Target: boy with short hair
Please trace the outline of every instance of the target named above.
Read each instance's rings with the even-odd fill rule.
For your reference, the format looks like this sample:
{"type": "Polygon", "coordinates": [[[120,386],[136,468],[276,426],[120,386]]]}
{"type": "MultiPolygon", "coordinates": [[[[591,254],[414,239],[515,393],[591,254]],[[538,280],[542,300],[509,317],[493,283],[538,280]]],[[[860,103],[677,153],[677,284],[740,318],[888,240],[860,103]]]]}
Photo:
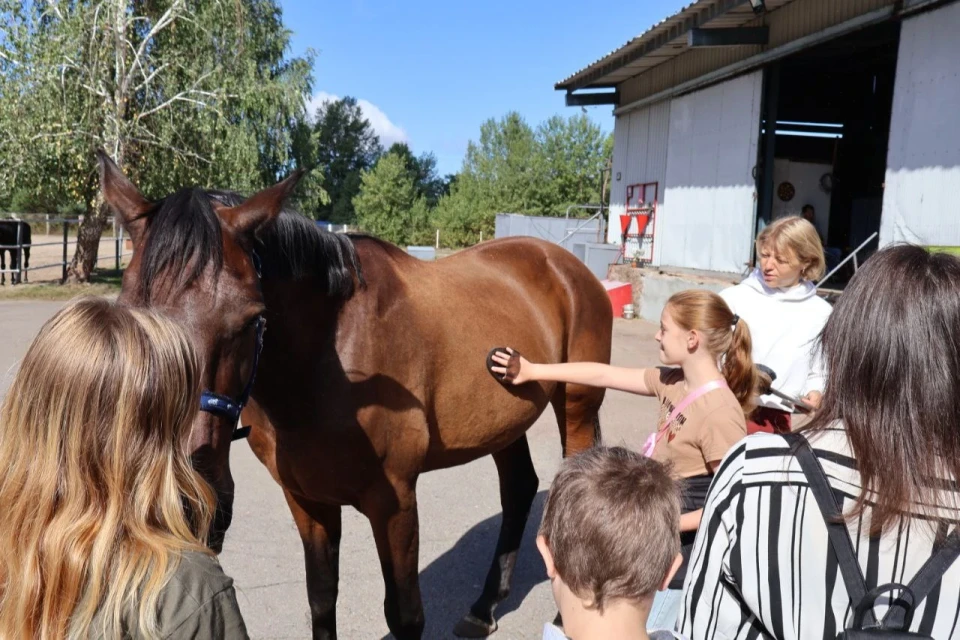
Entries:
{"type": "Polygon", "coordinates": [[[621,447],[594,447],[564,462],[553,482],[546,504],[536,544],[544,559],[566,635],[553,625],[545,625],[544,640],[568,638],[572,640],[666,640],[680,637],[670,631],[646,632],[646,624],[655,592],[664,589],[681,564],[679,528],[680,512],[679,487],[662,464],[621,447]]]}

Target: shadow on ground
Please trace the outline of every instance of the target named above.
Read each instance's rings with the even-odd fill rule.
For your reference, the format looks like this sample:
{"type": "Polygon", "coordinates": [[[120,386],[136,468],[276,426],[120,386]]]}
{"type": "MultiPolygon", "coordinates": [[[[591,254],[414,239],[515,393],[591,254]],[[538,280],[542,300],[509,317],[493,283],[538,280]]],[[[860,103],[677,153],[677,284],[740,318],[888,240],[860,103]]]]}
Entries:
{"type": "MultiPolygon", "coordinates": [[[[454,638],[452,630],[479,595],[494,553],[502,519],[500,513],[477,524],[458,540],[454,546],[419,572],[426,619],[424,638],[454,638]]],[[[510,595],[498,606],[496,613],[497,619],[517,610],[534,587],[547,579],[544,565],[535,545],[536,534],[541,519],[547,492],[542,490],[536,496],[527,522],[514,573],[510,595]]],[[[382,640],[392,639],[394,635],[388,634],[382,640]]]]}

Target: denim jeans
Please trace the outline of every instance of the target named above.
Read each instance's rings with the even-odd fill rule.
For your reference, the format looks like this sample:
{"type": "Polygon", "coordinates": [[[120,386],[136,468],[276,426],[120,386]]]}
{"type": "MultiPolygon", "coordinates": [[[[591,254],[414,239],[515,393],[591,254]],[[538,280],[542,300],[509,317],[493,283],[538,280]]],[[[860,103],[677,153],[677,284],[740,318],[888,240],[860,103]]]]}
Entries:
{"type": "Polygon", "coordinates": [[[682,601],[682,590],[668,589],[656,593],[647,622],[647,631],[662,629],[675,630],[682,601]]]}

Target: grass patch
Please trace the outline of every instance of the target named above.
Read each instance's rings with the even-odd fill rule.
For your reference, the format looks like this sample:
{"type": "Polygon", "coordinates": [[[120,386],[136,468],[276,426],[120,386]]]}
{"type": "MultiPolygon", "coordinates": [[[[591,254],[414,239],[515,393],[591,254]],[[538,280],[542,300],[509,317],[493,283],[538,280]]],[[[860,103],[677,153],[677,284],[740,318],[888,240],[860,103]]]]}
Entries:
{"type": "Polygon", "coordinates": [[[7,285],[0,287],[0,301],[9,300],[27,300],[66,301],[79,296],[113,296],[119,294],[123,272],[114,270],[97,270],[92,274],[90,283],[84,284],[61,284],[54,282],[46,282],[33,284],[7,285]]]}

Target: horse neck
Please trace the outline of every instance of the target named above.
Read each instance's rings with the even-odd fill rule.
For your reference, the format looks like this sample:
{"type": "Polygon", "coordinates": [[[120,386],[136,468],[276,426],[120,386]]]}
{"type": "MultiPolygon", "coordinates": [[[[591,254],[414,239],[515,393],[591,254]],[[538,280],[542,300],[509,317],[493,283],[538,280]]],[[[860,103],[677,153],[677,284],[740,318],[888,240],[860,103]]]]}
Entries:
{"type": "Polygon", "coordinates": [[[353,239],[364,277],[362,284],[355,274],[355,291],[347,301],[328,294],[321,275],[295,280],[280,276],[265,276],[262,285],[267,312],[267,328],[260,370],[265,378],[284,382],[259,384],[262,375],[258,372],[258,385],[267,403],[283,410],[285,404],[300,402],[305,398],[315,397],[317,388],[329,389],[335,395],[342,385],[349,386],[337,348],[338,342],[350,344],[363,339],[371,318],[377,315],[377,303],[391,288],[398,289],[395,259],[389,252],[390,247],[374,239],[361,237],[353,239]]]}
{"type": "MultiPolygon", "coordinates": [[[[268,330],[277,334],[275,341],[283,348],[290,351],[289,357],[308,359],[316,352],[314,348],[296,348],[302,345],[314,346],[326,336],[333,336],[337,329],[338,316],[343,303],[327,294],[311,280],[292,281],[288,280],[263,281],[263,293],[267,310],[268,330]]],[[[265,341],[265,348],[270,344],[265,341]]]]}

